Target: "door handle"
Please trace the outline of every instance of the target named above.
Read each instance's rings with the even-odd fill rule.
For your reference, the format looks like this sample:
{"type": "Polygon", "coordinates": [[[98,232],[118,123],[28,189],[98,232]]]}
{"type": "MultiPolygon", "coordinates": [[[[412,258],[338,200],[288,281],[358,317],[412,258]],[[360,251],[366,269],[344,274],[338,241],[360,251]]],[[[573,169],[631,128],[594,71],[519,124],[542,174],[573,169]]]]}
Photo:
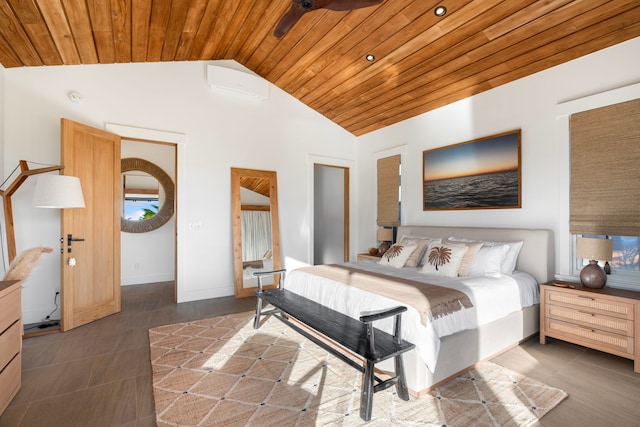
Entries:
{"type": "Polygon", "coordinates": [[[85,241],[85,239],[83,238],[75,238],[71,235],[73,234],[68,234],[67,237],[67,252],[70,253],[72,252],[71,246],[73,241],[85,241]]]}
{"type": "Polygon", "coordinates": [[[72,242],[75,241],[85,241],[85,239],[83,238],[73,238],[72,234],[68,234],[67,237],[67,242],[68,246],[71,246],[72,242]]]}

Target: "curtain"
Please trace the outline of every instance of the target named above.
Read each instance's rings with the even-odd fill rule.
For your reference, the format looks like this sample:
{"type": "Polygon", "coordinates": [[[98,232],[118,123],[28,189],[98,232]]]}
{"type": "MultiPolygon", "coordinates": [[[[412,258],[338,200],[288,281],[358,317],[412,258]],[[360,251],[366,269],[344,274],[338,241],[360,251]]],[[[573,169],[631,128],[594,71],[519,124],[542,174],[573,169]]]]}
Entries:
{"type": "Polygon", "coordinates": [[[394,156],[378,159],[377,164],[377,222],[378,226],[400,226],[399,209],[400,166],[401,155],[394,155],[394,156]]]}
{"type": "Polygon", "coordinates": [[[268,211],[260,211],[242,210],[242,243],[243,261],[257,260],[262,259],[266,252],[272,248],[271,225],[271,213],[268,211]]]}
{"type": "Polygon", "coordinates": [[[570,119],[571,158],[570,221],[570,230],[572,234],[585,234],[635,236],[640,236],[640,99],[634,100],[573,114],[570,119]]]}

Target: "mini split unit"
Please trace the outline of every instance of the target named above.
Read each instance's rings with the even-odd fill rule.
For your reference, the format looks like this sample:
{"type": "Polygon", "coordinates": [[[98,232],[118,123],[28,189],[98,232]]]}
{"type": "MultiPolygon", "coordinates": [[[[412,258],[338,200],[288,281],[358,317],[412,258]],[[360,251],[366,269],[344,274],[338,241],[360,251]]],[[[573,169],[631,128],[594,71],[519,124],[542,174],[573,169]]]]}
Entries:
{"type": "Polygon", "coordinates": [[[208,65],[207,74],[208,85],[213,89],[242,95],[251,97],[259,100],[263,100],[269,98],[269,83],[259,76],[245,72],[233,69],[215,65],[208,65]]]}

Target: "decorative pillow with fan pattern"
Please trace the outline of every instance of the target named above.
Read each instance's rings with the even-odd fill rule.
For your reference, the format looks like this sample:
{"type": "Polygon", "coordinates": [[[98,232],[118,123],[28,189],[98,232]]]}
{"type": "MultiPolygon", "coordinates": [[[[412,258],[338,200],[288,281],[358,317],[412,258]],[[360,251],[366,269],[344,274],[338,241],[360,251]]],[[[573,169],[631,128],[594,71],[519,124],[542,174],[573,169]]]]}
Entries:
{"type": "Polygon", "coordinates": [[[391,266],[395,268],[402,268],[411,255],[417,247],[417,245],[404,245],[396,243],[389,248],[384,254],[378,262],[378,264],[387,266],[391,266]]]}

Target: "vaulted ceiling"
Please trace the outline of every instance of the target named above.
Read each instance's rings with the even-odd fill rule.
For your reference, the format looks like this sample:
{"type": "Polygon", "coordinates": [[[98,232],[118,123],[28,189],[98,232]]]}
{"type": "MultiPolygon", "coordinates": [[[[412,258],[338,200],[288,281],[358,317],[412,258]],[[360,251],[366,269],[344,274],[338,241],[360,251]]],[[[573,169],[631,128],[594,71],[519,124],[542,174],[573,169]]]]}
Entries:
{"type": "Polygon", "coordinates": [[[0,0],[0,62],[5,68],[50,65],[234,59],[355,135],[361,135],[635,37],[640,36],[640,0],[503,0],[384,0],[382,4],[350,11],[317,10],[304,14],[288,33],[278,39],[273,33],[279,19],[292,7],[290,0],[0,0]],[[441,4],[449,10],[444,17],[435,16],[434,9],[441,4]],[[375,55],[375,62],[365,60],[367,54],[375,55]]]}

